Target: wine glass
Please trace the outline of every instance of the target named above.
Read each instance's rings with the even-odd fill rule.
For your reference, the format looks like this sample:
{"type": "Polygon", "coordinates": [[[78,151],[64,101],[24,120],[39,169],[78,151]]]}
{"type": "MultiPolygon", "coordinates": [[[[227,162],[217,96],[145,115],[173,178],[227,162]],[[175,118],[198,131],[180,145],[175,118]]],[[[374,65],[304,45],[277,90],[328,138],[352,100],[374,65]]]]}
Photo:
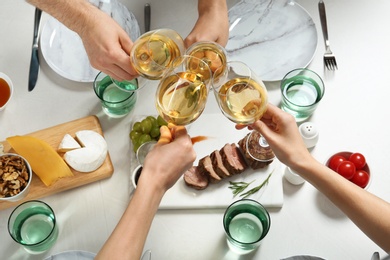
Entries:
{"type": "Polygon", "coordinates": [[[135,41],[130,54],[132,64],[137,72],[142,76],[148,79],[154,80],[161,79],[164,73],[170,66],[174,59],[184,54],[185,50],[184,42],[181,36],[176,31],[169,29],[157,29],[159,30],[150,31],[142,35],[135,41]]]}
{"type": "Polygon", "coordinates": [[[217,43],[209,41],[200,41],[196,42],[189,47],[186,52],[187,55],[194,56],[206,62],[210,68],[213,75],[214,75],[216,70],[222,66],[218,73],[215,77],[217,77],[222,74],[223,70],[226,68],[227,56],[226,50],[222,46],[217,43]]]}
{"type": "Polygon", "coordinates": [[[218,68],[215,72],[212,81],[212,85],[217,102],[223,114],[230,120],[238,124],[243,124],[245,125],[254,123],[257,120],[261,118],[267,107],[267,91],[265,85],[257,75],[244,63],[237,61],[231,61],[226,63],[226,69],[222,67],[218,68]]]}
{"type": "Polygon", "coordinates": [[[196,120],[202,113],[206,105],[210,81],[211,79],[211,72],[206,62],[196,57],[187,55],[183,55],[175,59],[170,69],[159,83],[156,94],[156,108],[162,118],[169,123],[172,123],[176,125],[186,125],[196,120]]]}

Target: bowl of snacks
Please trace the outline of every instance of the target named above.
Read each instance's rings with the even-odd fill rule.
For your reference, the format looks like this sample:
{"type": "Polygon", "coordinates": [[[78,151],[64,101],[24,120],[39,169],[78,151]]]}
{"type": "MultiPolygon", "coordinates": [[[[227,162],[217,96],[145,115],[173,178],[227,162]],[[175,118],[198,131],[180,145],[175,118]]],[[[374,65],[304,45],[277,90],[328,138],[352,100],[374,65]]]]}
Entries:
{"type": "Polygon", "coordinates": [[[0,201],[8,201],[12,202],[17,201],[23,199],[27,195],[29,191],[32,178],[32,171],[30,165],[26,159],[21,156],[17,154],[11,153],[7,153],[0,155],[0,201]]]}
{"type": "Polygon", "coordinates": [[[371,175],[369,166],[366,161],[366,159],[364,155],[358,152],[352,152],[342,151],[344,152],[339,152],[333,155],[326,161],[325,165],[345,178],[354,183],[362,188],[367,189],[371,181],[371,175]]]}

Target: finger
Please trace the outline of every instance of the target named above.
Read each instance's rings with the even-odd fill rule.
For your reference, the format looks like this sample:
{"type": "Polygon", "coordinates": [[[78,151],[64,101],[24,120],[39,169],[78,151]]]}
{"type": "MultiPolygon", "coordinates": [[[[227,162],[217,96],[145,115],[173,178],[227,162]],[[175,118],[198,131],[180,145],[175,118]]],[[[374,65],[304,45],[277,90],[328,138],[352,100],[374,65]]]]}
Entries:
{"type": "Polygon", "coordinates": [[[172,135],[170,129],[166,126],[161,126],[160,129],[160,137],[157,143],[158,144],[167,144],[171,142],[172,140],[172,135]]]}

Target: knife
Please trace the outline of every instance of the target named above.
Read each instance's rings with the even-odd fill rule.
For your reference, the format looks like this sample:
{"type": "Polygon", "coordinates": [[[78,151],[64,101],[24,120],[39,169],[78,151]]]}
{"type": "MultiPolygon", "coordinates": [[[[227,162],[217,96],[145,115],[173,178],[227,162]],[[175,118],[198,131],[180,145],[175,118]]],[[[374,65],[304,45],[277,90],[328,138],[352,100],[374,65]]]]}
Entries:
{"type": "Polygon", "coordinates": [[[32,47],[32,52],[30,65],[29,74],[28,91],[32,91],[34,88],[36,84],[38,76],[39,67],[38,46],[38,38],[40,21],[42,12],[40,9],[36,8],[35,10],[34,31],[32,47]]]}
{"type": "Polygon", "coordinates": [[[148,4],[145,4],[144,9],[144,16],[145,28],[145,32],[148,32],[150,30],[151,16],[151,9],[150,4],[146,3],[148,4]]]}

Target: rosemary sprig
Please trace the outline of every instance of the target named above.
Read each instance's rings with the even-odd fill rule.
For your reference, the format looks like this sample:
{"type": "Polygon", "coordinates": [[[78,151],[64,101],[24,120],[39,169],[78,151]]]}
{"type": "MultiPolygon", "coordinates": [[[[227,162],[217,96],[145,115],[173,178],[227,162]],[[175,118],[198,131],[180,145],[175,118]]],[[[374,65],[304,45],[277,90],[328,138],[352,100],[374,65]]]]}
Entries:
{"type": "Polygon", "coordinates": [[[233,190],[232,191],[235,198],[239,193],[240,193],[244,191],[254,180],[253,181],[248,183],[244,182],[235,182],[229,181],[230,185],[229,186],[229,188],[233,190]]]}
{"type": "Polygon", "coordinates": [[[246,198],[251,195],[252,195],[257,192],[264,186],[267,184],[273,172],[273,170],[268,176],[260,185],[255,187],[244,193],[242,193],[249,185],[255,181],[255,180],[252,181],[248,183],[246,182],[234,182],[230,181],[229,184],[230,182],[229,188],[233,190],[232,191],[235,198],[239,193],[240,195],[240,197],[246,198]]]}
{"type": "Polygon", "coordinates": [[[268,183],[269,179],[271,176],[273,172],[273,170],[268,176],[260,185],[255,187],[244,193],[240,195],[240,197],[245,198],[246,198],[251,195],[259,191],[262,187],[268,183]]]}

